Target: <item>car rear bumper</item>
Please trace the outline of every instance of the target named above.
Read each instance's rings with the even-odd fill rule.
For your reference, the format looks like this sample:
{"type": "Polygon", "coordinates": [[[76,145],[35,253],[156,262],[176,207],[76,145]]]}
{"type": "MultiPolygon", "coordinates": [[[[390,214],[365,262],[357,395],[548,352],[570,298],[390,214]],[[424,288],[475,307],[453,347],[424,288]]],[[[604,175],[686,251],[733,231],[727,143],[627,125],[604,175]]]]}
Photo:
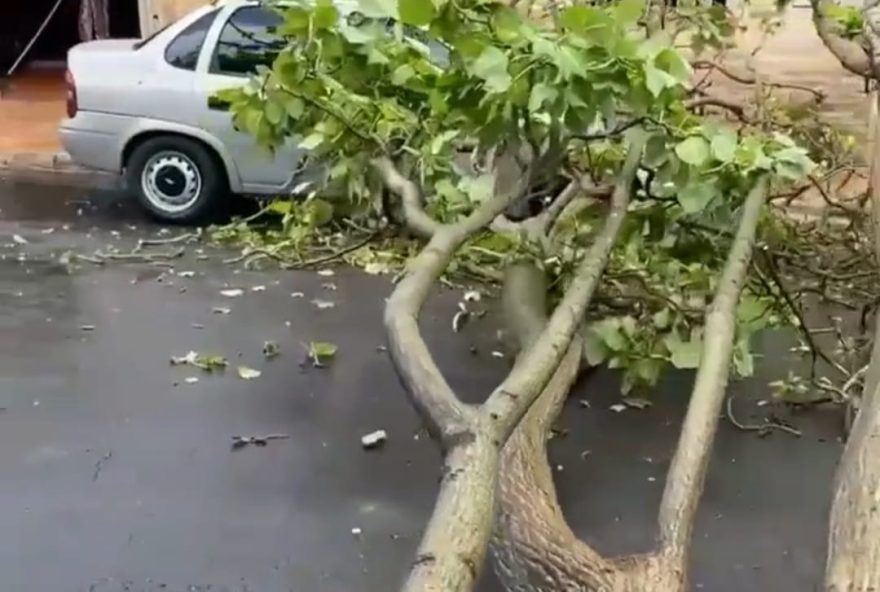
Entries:
{"type": "Polygon", "coordinates": [[[130,124],[130,117],[100,113],[81,111],[73,118],[65,119],[61,124],[58,131],[60,142],[75,163],[86,168],[119,174],[122,170],[122,136],[130,124]]]}

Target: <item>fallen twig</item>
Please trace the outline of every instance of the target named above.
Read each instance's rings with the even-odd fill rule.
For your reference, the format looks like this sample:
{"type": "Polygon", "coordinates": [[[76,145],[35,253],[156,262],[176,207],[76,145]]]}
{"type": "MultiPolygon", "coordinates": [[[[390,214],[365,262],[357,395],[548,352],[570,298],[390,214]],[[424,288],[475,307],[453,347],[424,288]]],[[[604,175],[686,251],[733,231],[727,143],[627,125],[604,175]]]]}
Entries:
{"type": "Polygon", "coordinates": [[[765,433],[771,430],[776,430],[783,431],[798,437],[802,437],[802,432],[795,428],[783,424],[777,421],[772,421],[766,418],[764,419],[765,423],[761,424],[744,424],[738,421],[733,413],[732,404],[735,396],[732,392],[727,400],[726,407],[726,414],[728,419],[734,427],[743,431],[755,431],[765,433]]]}

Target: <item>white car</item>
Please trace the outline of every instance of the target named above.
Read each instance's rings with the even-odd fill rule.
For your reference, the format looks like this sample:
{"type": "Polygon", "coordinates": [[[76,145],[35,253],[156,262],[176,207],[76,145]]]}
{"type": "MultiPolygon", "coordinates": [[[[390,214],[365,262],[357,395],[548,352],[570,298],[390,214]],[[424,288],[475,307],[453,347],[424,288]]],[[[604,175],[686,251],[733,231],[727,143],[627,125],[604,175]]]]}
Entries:
{"type": "Polygon", "coordinates": [[[59,132],[62,143],[74,162],[88,168],[125,175],[126,183],[152,215],[167,222],[190,222],[202,220],[222,207],[222,201],[230,194],[271,195],[290,193],[294,187],[323,174],[319,167],[301,168],[306,153],[292,140],[274,154],[258,146],[252,136],[234,129],[228,107],[212,98],[216,91],[245,83],[258,64],[271,64],[282,43],[270,31],[282,21],[280,15],[252,0],[232,0],[203,7],[145,40],[100,40],[77,45],[69,52],[67,80],[67,118],[61,124],[59,132]]]}

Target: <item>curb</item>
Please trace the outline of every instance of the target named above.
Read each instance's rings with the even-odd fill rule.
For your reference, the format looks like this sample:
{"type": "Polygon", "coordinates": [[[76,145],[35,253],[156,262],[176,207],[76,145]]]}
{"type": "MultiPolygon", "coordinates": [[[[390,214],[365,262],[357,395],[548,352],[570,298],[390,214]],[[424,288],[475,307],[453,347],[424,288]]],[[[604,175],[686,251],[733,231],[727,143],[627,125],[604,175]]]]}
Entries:
{"type": "Polygon", "coordinates": [[[81,183],[98,186],[117,185],[119,175],[87,169],[75,164],[67,153],[63,152],[28,152],[0,153],[0,178],[8,178],[14,180],[54,181],[61,183],[81,183]]]}

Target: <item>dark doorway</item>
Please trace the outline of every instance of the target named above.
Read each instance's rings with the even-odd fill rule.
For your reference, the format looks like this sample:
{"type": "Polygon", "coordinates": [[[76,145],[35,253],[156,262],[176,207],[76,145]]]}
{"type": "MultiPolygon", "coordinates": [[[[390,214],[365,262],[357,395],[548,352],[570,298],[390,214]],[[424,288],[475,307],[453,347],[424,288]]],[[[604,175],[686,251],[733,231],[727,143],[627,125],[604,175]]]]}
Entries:
{"type": "MultiPolygon", "coordinates": [[[[57,0],[30,0],[18,2],[0,0],[0,72],[0,76],[5,74],[36,33],[44,20],[50,13],[57,0]]],[[[81,0],[62,0],[60,7],[28,54],[24,65],[36,62],[64,62],[68,49],[80,42],[78,21],[81,0]]],[[[108,0],[109,12],[110,36],[116,38],[140,38],[138,0],[108,0]]]]}

